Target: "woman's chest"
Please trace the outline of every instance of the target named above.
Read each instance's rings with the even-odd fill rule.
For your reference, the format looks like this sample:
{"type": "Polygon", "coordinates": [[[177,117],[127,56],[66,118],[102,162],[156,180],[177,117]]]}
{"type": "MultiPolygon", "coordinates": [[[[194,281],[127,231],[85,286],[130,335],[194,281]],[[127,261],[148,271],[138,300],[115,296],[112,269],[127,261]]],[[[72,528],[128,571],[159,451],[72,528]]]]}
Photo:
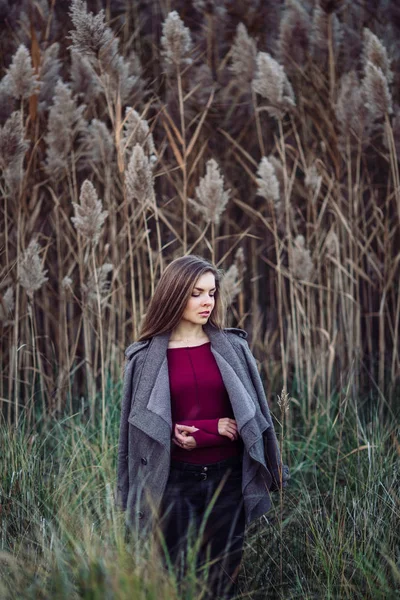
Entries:
{"type": "Polygon", "coordinates": [[[230,400],[217,364],[211,353],[195,357],[183,352],[179,356],[175,353],[168,357],[168,365],[172,415],[178,418],[215,418],[228,415],[232,412],[230,400]]]}

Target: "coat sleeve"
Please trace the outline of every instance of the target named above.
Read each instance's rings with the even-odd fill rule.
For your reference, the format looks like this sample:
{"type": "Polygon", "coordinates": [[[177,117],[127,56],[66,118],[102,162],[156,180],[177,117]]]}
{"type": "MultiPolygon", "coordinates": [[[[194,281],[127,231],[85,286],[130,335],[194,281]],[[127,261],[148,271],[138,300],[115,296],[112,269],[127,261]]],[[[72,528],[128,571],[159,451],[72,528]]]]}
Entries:
{"type": "Polygon", "coordinates": [[[256,361],[246,340],[242,346],[251,379],[259,400],[260,408],[263,414],[270,426],[265,432],[264,441],[265,455],[266,463],[272,475],[273,481],[270,491],[274,491],[287,486],[287,482],[290,477],[289,466],[282,464],[279,446],[264,389],[262,381],[258,370],[256,361]]]}
{"type": "Polygon", "coordinates": [[[129,488],[128,455],[128,438],[129,426],[128,417],[131,409],[132,393],[132,382],[134,367],[134,361],[127,359],[124,368],[124,379],[120,420],[118,449],[117,470],[117,480],[116,489],[114,495],[115,503],[116,507],[122,511],[126,511],[129,488]]]}

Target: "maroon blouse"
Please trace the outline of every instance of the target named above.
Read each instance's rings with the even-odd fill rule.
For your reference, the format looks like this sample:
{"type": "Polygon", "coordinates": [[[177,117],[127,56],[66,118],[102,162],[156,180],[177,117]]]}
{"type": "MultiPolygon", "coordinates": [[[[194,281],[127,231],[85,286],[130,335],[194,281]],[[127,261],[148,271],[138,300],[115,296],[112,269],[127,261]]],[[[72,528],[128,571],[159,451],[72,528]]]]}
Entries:
{"type": "Polygon", "coordinates": [[[172,460],[201,464],[213,463],[238,454],[242,451],[243,445],[241,438],[233,440],[218,433],[218,419],[228,417],[234,419],[234,413],[215,358],[211,351],[211,341],[198,346],[167,349],[173,430],[176,424],[193,425],[199,429],[191,434],[195,439],[197,444],[195,449],[189,451],[173,444],[171,455],[172,460]]]}

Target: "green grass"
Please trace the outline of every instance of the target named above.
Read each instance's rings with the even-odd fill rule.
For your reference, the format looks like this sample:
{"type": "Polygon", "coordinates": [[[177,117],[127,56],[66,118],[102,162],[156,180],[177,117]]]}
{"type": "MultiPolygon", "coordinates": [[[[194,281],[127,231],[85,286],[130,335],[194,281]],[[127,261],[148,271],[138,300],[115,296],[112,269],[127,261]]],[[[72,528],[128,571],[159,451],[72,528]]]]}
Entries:
{"type": "MultiPolygon", "coordinates": [[[[309,426],[301,421],[301,411],[292,406],[291,430],[285,431],[284,458],[291,468],[291,480],[283,495],[282,512],[279,493],[273,494],[274,505],[271,511],[248,528],[240,580],[241,598],[336,598],[386,600],[398,597],[400,586],[400,495],[398,425],[393,415],[384,422],[379,421],[379,400],[361,415],[353,398],[346,396],[343,402],[332,398],[330,417],[315,413],[309,426]]],[[[57,421],[42,420],[35,431],[28,431],[22,420],[18,431],[1,425],[0,486],[1,498],[0,599],[49,599],[78,598],[94,600],[136,598],[157,599],[204,597],[205,584],[190,571],[179,594],[174,578],[162,569],[150,539],[140,546],[126,536],[123,515],[115,510],[113,496],[119,422],[119,397],[121,390],[119,383],[108,395],[105,448],[101,448],[101,414],[92,424],[81,411],[57,421]]]]}

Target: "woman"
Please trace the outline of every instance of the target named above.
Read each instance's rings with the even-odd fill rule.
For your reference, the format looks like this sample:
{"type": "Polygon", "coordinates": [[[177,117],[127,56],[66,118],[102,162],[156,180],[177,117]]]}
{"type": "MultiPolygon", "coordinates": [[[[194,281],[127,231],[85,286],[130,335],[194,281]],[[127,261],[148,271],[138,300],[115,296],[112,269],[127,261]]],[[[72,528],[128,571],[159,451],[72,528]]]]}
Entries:
{"type": "Polygon", "coordinates": [[[184,256],[172,261],[164,271],[149,305],[138,340],[127,348],[120,429],[116,499],[118,507],[126,511],[126,524],[139,534],[146,535],[160,526],[170,558],[178,567],[184,565],[184,552],[189,541],[198,540],[200,565],[210,559],[209,582],[214,595],[225,592],[225,597],[232,597],[242,553],[244,528],[256,518],[268,511],[271,505],[270,491],[284,485],[289,476],[288,468],[281,463],[279,448],[264,391],[254,358],[246,341],[247,333],[241,329],[223,328],[224,308],[220,292],[220,272],[213,264],[197,256],[184,256]]]}

